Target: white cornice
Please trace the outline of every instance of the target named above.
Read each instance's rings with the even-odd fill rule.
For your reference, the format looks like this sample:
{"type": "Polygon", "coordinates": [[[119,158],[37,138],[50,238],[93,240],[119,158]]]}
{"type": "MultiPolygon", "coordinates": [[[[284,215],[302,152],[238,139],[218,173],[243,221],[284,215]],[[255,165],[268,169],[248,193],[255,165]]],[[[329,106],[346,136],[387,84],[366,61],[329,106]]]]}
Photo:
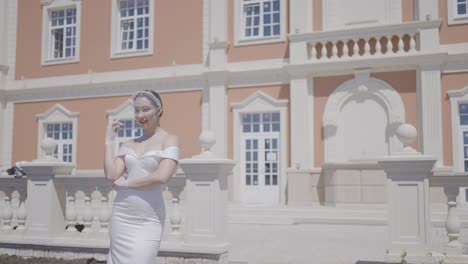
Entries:
{"type": "Polygon", "coordinates": [[[9,101],[38,101],[58,99],[114,96],[131,94],[139,90],[143,87],[163,92],[171,92],[201,90],[207,83],[221,83],[230,88],[289,83],[290,79],[298,75],[310,77],[330,76],[352,74],[357,70],[367,69],[370,73],[409,70],[415,70],[428,65],[436,65],[450,67],[450,69],[466,69],[460,63],[467,63],[463,59],[468,53],[450,56],[445,52],[419,52],[415,53],[394,54],[386,56],[372,56],[354,57],[347,59],[331,59],[320,61],[309,60],[302,64],[290,64],[288,60],[280,59],[232,63],[228,63],[226,70],[213,71],[201,64],[191,65],[180,65],[167,67],[96,73],[91,72],[87,74],[7,81],[4,89],[9,101]]]}
{"type": "Polygon", "coordinates": [[[465,96],[467,93],[468,95],[468,86],[467,86],[462,89],[458,90],[451,90],[447,91],[447,93],[451,99],[453,98],[457,98],[465,96]]]}

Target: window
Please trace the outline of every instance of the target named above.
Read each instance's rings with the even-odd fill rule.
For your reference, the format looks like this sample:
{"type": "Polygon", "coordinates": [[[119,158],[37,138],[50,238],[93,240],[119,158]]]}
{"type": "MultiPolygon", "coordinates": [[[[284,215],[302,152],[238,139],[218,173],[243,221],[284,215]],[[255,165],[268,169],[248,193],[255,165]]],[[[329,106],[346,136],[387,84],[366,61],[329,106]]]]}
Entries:
{"type": "Polygon", "coordinates": [[[271,113],[244,113],[242,116],[242,124],[244,133],[248,133],[275,132],[280,132],[280,112],[273,112],[271,113]]]}
{"type": "Polygon", "coordinates": [[[238,4],[236,10],[236,19],[239,20],[235,23],[237,27],[236,30],[236,44],[241,45],[255,43],[264,43],[280,41],[284,41],[285,31],[285,1],[275,0],[238,0],[238,4]]]}
{"type": "Polygon", "coordinates": [[[50,123],[46,124],[46,133],[47,137],[53,138],[58,143],[54,152],[54,157],[60,160],[67,162],[73,162],[73,122],[64,122],[62,123],[50,123]]]}
{"type": "Polygon", "coordinates": [[[64,0],[60,1],[43,1],[43,10],[42,61],[43,65],[76,62],[77,62],[79,57],[79,43],[80,21],[80,1],[68,0],[64,0]]]}
{"type": "Polygon", "coordinates": [[[460,141],[462,142],[463,148],[462,146],[463,154],[461,155],[463,158],[463,167],[465,172],[468,172],[468,103],[462,103],[460,104],[459,105],[459,114],[461,135],[460,136],[462,137],[460,141]]]}
{"type": "Polygon", "coordinates": [[[77,122],[79,114],[77,113],[71,112],[61,105],[60,104],[56,104],[45,113],[37,115],[39,128],[38,135],[38,157],[42,157],[44,154],[39,146],[45,137],[53,138],[57,144],[57,146],[54,152],[54,157],[65,162],[76,163],[77,129],[77,122]]]}
{"type": "Polygon", "coordinates": [[[457,24],[468,23],[468,0],[449,0],[447,1],[448,7],[447,5],[448,17],[448,24],[450,25],[457,24]]]}
{"type": "Polygon", "coordinates": [[[141,126],[140,128],[138,124],[133,118],[131,119],[120,119],[119,121],[124,124],[123,125],[118,132],[118,134],[116,140],[116,145],[120,148],[121,144],[126,141],[130,139],[136,138],[142,136],[142,131],[141,126]]]}
{"type": "Polygon", "coordinates": [[[114,7],[112,37],[112,57],[143,55],[152,54],[153,22],[153,12],[154,0],[114,0],[113,3],[114,7]]]}
{"type": "Polygon", "coordinates": [[[108,122],[111,122],[113,120],[119,120],[123,125],[118,132],[116,139],[114,142],[114,153],[117,154],[122,143],[130,139],[142,136],[142,130],[137,123],[134,118],[134,106],[133,97],[124,102],[119,106],[114,109],[108,111],[108,122]]]}

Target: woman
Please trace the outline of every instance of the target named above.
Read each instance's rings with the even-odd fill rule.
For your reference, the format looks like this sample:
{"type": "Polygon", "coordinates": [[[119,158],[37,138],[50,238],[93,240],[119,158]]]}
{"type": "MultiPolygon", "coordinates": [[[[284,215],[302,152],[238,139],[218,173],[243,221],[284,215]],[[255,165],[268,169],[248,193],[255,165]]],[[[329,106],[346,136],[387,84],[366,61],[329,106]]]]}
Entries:
{"type": "Polygon", "coordinates": [[[143,135],[138,138],[124,142],[116,158],[113,152],[113,141],[122,123],[115,121],[108,125],[106,132],[106,144],[104,168],[106,178],[113,183],[117,193],[114,203],[111,217],[109,234],[110,238],[110,249],[108,259],[108,264],[121,264],[136,263],[141,264],[154,263],[157,256],[163,232],[163,227],[165,219],[165,207],[162,194],[164,186],[176,170],[179,156],[178,140],[176,136],[170,134],[160,127],[160,118],[163,113],[163,106],[160,96],[154,91],[145,90],[137,93],[134,97],[135,118],[143,131],[143,135]],[[127,171],[127,177],[122,176],[127,171]]]}

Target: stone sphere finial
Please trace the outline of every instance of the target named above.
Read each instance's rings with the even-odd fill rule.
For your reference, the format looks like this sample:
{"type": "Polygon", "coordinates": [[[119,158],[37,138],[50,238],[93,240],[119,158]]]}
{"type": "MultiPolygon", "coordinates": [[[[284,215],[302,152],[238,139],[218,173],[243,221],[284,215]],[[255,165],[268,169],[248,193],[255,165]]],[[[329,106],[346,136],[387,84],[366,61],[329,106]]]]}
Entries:
{"type": "Polygon", "coordinates": [[[201,143],[203,147],[203,154],[212,154],[211,149],[214,145],[216,142],[216,138],[213,132],[208,130],[204,130],[201,134],[199,138],[200,145],[201,143]]]}
{"type": "Polygon", "coordinates": [[[41,141],[40,148],[44,151],[45,155],[43,159],[44,160],[55,160],[55,158],[53,155],[55,149],[57,145],[57,143],[53,138],[47,137],[41,141]]]}
{"type": "Polygon", "coordinates": [[[397,128],[396,133],[398,137],[403,144],[403,152],[416,152],[416,150],[409,145],[417,138],[417,131],[415,127],[409,124],[405,123],[406,124],[402,124],[397,128]]]}

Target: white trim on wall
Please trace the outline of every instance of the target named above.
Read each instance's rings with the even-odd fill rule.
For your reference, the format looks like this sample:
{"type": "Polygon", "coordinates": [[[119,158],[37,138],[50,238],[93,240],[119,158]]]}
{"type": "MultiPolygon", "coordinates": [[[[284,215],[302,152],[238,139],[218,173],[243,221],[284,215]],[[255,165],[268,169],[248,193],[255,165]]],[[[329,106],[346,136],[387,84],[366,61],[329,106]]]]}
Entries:
{"type": "Polygon", "coordinates": [[[264,112],[280,112],[280,148],[283,153],[280,158],[280,167],[281,167],[279,180],[280,196],[280,200],[282,204],[286,204],[286,192],[287,176],[286,172],[287,166],[287,161],[286,157],[288,148],[288,144],[286,136],[288,115],[287,117],[288,105],[288,100],[278,100],[258,90],[240,103],[232,103],[231,105],[233,112],[233,142],[234,158],[237,162],[233,170],[234,182],[233,190],[234,192],[234,202],[243,202],[241,183],[240,177],[241,173],[240,162],[241,156],[240,149],[242,128],[241,125],[241,116],[243,113],[264,112]]]}
{"type": "Polygon", "coordinates": [[[453,167],[453,171],[458,172],[464,172],[463,151],[463,144],[462,137],[464,129],[460,126],[460,118],[458,106],[462,103],[468,103],[468,85],[464,88],[459,90],[449,90],[447,93],[450,99],[451,111],[451,119],[452,141],[452,145],[453,167]]]}
{"type": "MultiPolygon", "coordinates": [[[[379,0],[384,4],[378,8],[384,8],[380,11],[383,16],[378,16],[378,10],[369,10],[370,5],[364,9],[367,14],[374,14],[377,16],[373,18],[363,18],[359,16],[351,21],[347,21],[346,18],[340,11],[347,12],[349,10],[346,5],[366,5],[361,1],[359,4],[354,1],[340,0],[324,0],[323,3],[322,15],[323,23],[323,30],[326,31],[346,28],[355,27],[365,27],[370,25],[393,24],[402,22],[402,0],[379,0]],[[342,8],[347,10],[338,10],[342,8]]],[[[366,0],[376,3],[377,0],[366,0]]]]}

